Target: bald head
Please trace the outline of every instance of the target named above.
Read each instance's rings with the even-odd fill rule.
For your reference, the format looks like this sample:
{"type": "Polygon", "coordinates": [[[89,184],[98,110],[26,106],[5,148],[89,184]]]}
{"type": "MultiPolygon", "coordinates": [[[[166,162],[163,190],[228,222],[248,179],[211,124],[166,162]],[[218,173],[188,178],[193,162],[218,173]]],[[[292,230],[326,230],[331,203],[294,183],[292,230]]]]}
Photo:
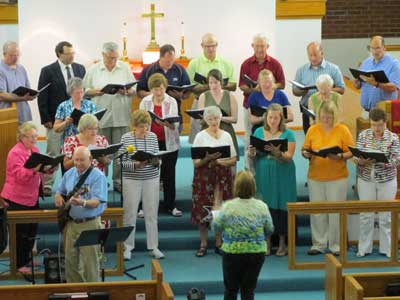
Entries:
{"type": "Polygon", "coordinates": [[[385,53],[385,42],[383,37],[381,36],[373,36],[370,41],[369,48],[373,57],[375,61],[378,61],[384,57],[385,53]]]}
{"type": "Polygon", "coordinates": [[[202,42],[201,45],[203,49],[203,52],[206,58],[210,60],[214,60],[216,56],[216,51],[218,43],[217,39],[214,34],[210,33],[206,33],[202,38],[202,42]]]}
{"type": "Polygon", "coordinates": [[[74,152],[73,157],[74,164],[77,169],[79,173],[81,173],[87,169],[91,164],[91,155],[90,151],[87,147],[83,146],[80,146],[76,148],[74,152]]]}
{"type": "Polygon", "coordinates": [[[318,66],[322,63],[323,55],[322,47],[320,43],[315,41],[310,43],[309,43],[307,47],[307,54],[310,62],[312,66],[318,66]]]}

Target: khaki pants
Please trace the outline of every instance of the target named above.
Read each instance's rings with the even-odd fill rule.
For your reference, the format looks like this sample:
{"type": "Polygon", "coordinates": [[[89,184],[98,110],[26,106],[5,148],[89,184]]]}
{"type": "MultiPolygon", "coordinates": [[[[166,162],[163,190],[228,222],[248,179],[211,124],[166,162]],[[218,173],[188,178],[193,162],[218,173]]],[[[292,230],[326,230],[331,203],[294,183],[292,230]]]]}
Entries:
{"type": "MultiPolygon", "coordinates": [[[[310,218],[311,222],[312,240],[313,245],[311,249],[323,252],[328,246],[330,251],[335,252],[340,250],[339,214],[312,214],[310,218]]],[[[311,202],[318,201],[330,201],[334,202],[339,201],[345,201],[347,197],[347,186],[348,182],[347,177],[343,179],[325,182],[320,181],[308,180],[309,193],[311,202]]]]}
{"type": "Polygon", "coordinates": [[[99,272],[100,266],[99,259],[101,254],[100,251],[100,246],[91,246],[75,247],[75,243],[83,231],[96,229],[100,229],[102,228],[100,216],[98,218],[83,223],[77,224],[72,221],[69,221],[66,226],[65,236],[66,234],[65,243],[65,269],[66,279],[68,283],[81,282],[95,282],[99,281],[99,272]]]}
{"type": "MultiPolygon", "coordinates": [[[[55,129],[46,129],[47,141],[46,155],[55,156],[60,154],[62,145],[63,147],[63,141],[61,141],[62,133],[58,133],[53,130],[55,129]]],[[[44,186],[51,189],[53,185],[55,176],[56,176],[56,172],[52,173],[54,174],[46,174],[45,177],[45,182],[44,186]]]]}

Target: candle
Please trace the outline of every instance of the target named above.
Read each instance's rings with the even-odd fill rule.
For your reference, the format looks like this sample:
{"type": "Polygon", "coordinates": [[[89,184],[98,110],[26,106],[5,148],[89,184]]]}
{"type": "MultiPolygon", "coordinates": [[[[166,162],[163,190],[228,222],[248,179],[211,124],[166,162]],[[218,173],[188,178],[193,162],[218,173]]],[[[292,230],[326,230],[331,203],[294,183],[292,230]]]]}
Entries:
{"type": "Polygon", "coordinates": [[[183,38],[184,34],[184,23],[185,22],[181,21],[181,35],[183,38]]]}

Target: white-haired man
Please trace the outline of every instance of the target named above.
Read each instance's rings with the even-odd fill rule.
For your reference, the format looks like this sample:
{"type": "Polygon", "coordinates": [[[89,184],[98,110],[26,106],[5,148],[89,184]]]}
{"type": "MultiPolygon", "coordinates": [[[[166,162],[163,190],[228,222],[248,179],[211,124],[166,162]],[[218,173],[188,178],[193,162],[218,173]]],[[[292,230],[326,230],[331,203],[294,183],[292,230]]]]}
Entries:
{"type": "MultiPolygon", "coordinates": [[[[134,89],[121,89],[115,95],[105,94],[100,90],[108,84],[125,84],[135,81],[129,65],[119,60],[118,45],[113,42],[108,42],[103,44],[102,60],[90,67],[84,78],[84,85],[87,90],[86,95],[92,99],[98,109],[108,109],[100,122],[100,134],[105,135],[110,144],[119,143],[123,134],[129,131],[130,116],[132,99],[134,93],[134,89]]],[[[120,166],[117,164],[113,164],[113,176],[114,190],[120,191],[121,184],[120,171],[120,166]]]]}

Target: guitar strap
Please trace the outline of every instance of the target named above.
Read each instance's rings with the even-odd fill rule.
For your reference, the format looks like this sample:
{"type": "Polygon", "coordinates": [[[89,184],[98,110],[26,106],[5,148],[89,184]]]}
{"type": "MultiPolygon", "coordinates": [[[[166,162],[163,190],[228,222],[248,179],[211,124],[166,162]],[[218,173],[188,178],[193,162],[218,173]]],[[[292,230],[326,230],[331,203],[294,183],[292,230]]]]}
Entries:
{"type": "Polygon", "coordinates": [[[69,198],[77,192],[82,186],[86,179],[89,175],[93,169],[93,168],[94,167],[90,166],[83,175],[80,176],[79,180],[72,191],[69,193],[67,198],[69,201],[69,198]]]}

